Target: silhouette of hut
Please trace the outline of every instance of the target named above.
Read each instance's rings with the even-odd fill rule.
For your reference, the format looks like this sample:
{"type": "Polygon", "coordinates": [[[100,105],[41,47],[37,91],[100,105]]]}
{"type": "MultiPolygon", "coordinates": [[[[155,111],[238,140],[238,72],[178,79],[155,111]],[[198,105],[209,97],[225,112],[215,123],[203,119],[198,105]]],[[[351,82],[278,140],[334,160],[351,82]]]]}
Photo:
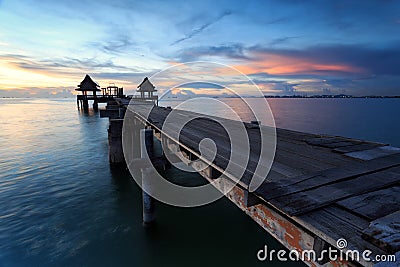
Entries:
{"type": "Polygon", "coordinates": [[[90,90],[95,97],[96,93],[102,91],[98,88],[100,87],[87,73],[85,77],[86,78],[84,78],[80,84],[79,84],[77,89],[74,90],[83,92],[82,93],[82,95],[87,96],[87,92],[90,92],[90,90]]]}

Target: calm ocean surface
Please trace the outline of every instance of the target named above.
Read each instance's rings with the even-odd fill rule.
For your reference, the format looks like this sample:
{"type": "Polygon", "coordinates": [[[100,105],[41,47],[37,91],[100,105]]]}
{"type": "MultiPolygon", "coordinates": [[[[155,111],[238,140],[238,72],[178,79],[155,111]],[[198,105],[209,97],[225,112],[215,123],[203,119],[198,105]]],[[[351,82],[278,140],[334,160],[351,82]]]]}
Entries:
{"type": "MultiPolygon", "coordinates": [[[[81,114],[76,108],[75,100],[11,99],[0,99],[0,266],[221,266],[272,266],[270,262],[257,262],[256,252],[266,244],[271,249],[281,249],[282,246],[226,199],[222,199],[212,204],[203,207],[187,209],[158,204],[157,209],[158,224],[152,229],[142,229],[141,196],[138,186],[130,179],[127,171],[110,169],[108,163],[107,130],[108,120],[99,118],[98,113],[81,114]]],[[[400,99],[270,99],[269,103],[274,113],[277,126],[302,131],[340,135],[382,142],[400,146],[400,99]]],[[[178,179],[200,179],[197,175],[188,176],[172,170],[167,174],[178,179]]],[[[226,102],[235,107],[246,116],[246,108],[242,109],[237,99],[227,99],[226,102]]],[[[301,263],[281,263],[280,266],[302,266],[301,263]]],[[[249,99],[256,104],[262,99],[249,99]]],[[[211,111],[219,116],[220,110],[211,111]]]]}

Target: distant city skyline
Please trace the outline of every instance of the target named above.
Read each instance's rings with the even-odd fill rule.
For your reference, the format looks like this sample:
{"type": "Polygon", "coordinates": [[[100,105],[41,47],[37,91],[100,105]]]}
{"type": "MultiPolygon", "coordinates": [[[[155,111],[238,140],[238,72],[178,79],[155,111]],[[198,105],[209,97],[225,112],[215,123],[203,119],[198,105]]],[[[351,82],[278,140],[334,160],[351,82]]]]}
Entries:
{"type": "MultiPolygon", "coordinates": [[[[59,97],[71,96],[76,86],[88,72],[102,87],[112,82],[132,92],[145,76],[150,77],[157,72],[174,64],[200,60],[226,64],[249,76],[259,87],[265,95],[289,95],[294,94],[321,95],[325,94],[372,95],[400,95],[400,1],[298,1],[292,0],[270,1],[136,1],[121,0],[107,1],[72,0],[68,1],[24,1],[0,0],[0,97],[6,96],[59,97]]],[[[222,69],[214,69],[209,72],[222,77],[218,82],[221,86],[240,88],[231,75],[222,69]]],[[[200,88],[183,88],[191,94],[218,94],[222,88],[204,85],[200,88]]],[[[160,91],[167,90],[179,77],[171,76],[168,82],[155,84],[160,91]]],[[[247,89],[243,86],[244,95],[247,89]]]]}

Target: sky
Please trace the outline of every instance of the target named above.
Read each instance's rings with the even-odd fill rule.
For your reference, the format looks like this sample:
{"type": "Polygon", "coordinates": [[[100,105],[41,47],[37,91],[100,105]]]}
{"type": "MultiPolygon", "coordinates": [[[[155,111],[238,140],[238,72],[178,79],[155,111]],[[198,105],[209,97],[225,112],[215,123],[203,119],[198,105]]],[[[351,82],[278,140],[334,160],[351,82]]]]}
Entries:
{"type": "Polygon", "coordinates": [[[218,94],[225,87],[233,86],[246,94],[247,87],[238,83],[230,67],[248,76],[265,95],[318,94],[390,95],[400,95],[400,2],[387,0],[377,1],[303,1],[288,0],[266,1],[158,1],[102,0],[94,1],[82,0],[56,1],[0,0],[0,96],[63,97],[72,95],[77,85],[88,72],[102,87],[114,82],[131,93],[142,80],[176,64],[195,61],[212,62],[206,70],[188,74],[183,71],[156,81],[155,85],[160,92],[170,89],[191,77],[196,82],[196,76],[219,86],[195,83],[202,86],[178,86],[193,94],[218,94]]]}

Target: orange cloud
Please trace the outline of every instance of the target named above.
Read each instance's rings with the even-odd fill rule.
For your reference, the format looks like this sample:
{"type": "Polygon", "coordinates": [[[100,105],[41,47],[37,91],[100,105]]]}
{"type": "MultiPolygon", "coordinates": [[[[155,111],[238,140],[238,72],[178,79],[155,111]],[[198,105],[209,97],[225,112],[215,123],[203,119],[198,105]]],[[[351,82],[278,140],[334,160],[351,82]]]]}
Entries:
{"type": "MultiPolygon", "coordinates": [[[[0,53],[0,90],[21,90],[25,88],[61,88],[65,87],[75,89],[77,84],[81,81],[86,73],[90,73],[99,84],[104,87],[111,83],[115,83],[119,86],[136,88],[137,84],[131,81],[127,81],[123,79],[97,79],[95,73],[89,69],[80,69],[73,66],[69,67],[63,66],[55,66],[34,61],[27,57],[21,56],[14,57],[10,56],[2,56],[0,53]]],[[[32,94],[37,94],[33,91],[32,89],[32,94]]],[[[130,88],[125,88],[126,90],[130,88]]]]}
{"type": "Polygon", "coordinates": [[[297,57],[293,56],[279,55],[268,53],[258,53],[256,56],[257,60],[240,65],[233,66],[237,69],[245,74],[265,73],[273,75],[303,74],[314,74],[322,72],[344,72],[359,73],[364,70],[350,65],[342,64],[334,64],[318,62],[318,60],[309,59],[297,57]]]}

